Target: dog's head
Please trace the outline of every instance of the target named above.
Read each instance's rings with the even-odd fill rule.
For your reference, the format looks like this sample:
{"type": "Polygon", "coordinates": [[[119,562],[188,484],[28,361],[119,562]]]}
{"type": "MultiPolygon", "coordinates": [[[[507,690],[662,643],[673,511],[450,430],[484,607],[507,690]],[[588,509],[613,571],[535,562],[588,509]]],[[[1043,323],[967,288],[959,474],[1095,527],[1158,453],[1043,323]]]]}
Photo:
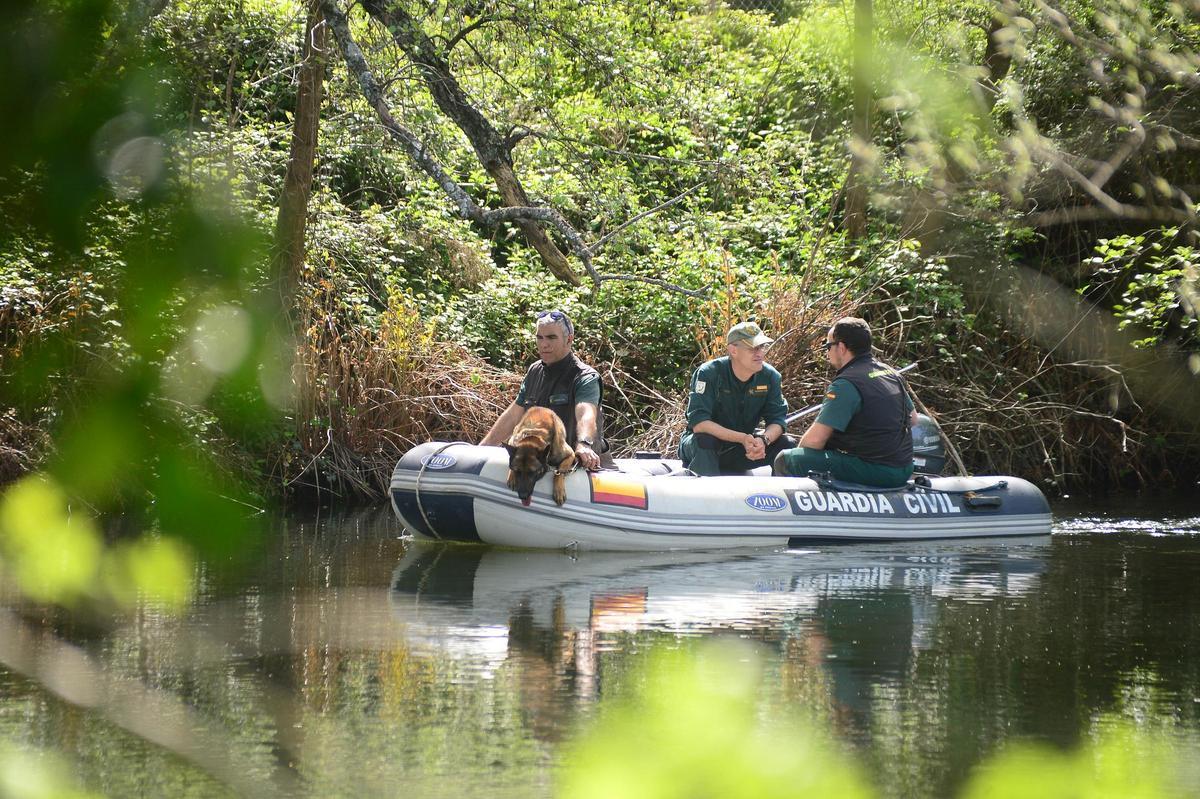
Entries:
{"type": "Polygon", "coordinates": [[[509,454],[508,487],[515,491],[524,506],[529,506],[535,485],[548,471],[547,458],[549,447],[542,447],[526,444],[516,446],[506,443],[505,446],[509,454]]]}

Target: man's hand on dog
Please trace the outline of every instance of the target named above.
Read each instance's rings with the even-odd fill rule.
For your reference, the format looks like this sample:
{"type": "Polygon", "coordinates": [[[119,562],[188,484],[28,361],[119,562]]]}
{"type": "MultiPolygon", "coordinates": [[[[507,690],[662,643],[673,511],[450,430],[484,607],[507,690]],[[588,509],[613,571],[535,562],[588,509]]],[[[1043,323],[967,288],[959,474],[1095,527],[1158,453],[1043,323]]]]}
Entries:
{"type": "Polygon", "coordinates": [[[577,443],[574,448],[576,459],[586,470],[595,471],[599,469],[600,462],[600,458],[589,445],[582,443],[577,443]]]}

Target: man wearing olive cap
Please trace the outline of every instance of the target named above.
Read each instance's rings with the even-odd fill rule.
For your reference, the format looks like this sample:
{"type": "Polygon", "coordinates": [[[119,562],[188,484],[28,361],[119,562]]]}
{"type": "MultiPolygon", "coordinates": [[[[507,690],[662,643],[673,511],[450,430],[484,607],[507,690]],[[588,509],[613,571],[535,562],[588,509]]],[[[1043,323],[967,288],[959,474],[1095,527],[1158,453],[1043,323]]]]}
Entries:
{"type": "Polygon", "coordinates": [[[754,322],[743,322],[732,327],[726,337],[728,355],[705,362],[697,368],[692,377],[687,408],[687,430],[681,438],[678,453],[685,467],[700,475],[741,474],[756,467],[770,464],[777,453],[795,444],[784,433],[787,405],[782,395],[780,373],[764,361],[766,349],[773,341],[754,322]],[[761,433],[754,433],[760,422],[765,426],[761,433]]]}

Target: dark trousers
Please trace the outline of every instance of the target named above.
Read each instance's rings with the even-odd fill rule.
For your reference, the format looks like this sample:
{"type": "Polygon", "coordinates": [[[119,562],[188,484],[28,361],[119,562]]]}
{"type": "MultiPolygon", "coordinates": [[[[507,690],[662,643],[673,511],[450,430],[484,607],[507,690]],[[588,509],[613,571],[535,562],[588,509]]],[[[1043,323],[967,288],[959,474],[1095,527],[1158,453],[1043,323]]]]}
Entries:
{"type": "Polygon", "coordinates": [[[794,447],[796,442],[788,435],[782,436],[767,447],[765,459],[753,461],[748,460],[745,455],[745,449],[742,444],[726,442],[716,438],[710,434],[685,432],[681,438],[679,452],[683,465],[697,474],[708,476],[723,474],[732,475],[741,474],[754,468],[772,464],[777,454],[785,449],[794,447]]]}
{"type": "Polygon", "coordinates": [[[903,486],[912,475],[913,468],[910,463],[906,468],[867,462],[847,453],[825,449],[796,448],[783,452],[773,463],[774,474],[778,476],[807,476],[810,472],[827,473],[835,479],[876,487],[892,487],[903,486]]]}

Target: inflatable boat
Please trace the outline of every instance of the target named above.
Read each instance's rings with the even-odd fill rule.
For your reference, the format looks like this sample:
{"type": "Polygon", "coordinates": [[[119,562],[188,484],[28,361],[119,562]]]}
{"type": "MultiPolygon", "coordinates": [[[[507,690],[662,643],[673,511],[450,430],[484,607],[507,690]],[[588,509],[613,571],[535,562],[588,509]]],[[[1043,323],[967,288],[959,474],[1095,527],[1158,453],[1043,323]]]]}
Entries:
{"type": "Polygon", "coordinates": [[[390,485],[390,501],[403,526],[417,538],[538,549],[648,551],[791,547],[807,541],[909,540],[1038,535],[1050,533],[1052,517],[1045,497],[1033,484],[1015,477],[918,477],[902,488],[878,489],[811,477],[774,477],[767,468],[746,475],[698,477],[671,460],[653,458],[617,459],[617,470],[590,472],[578,468],[566,476],[566,501],[559,507],[551,496],[552,474],[542,477],[528,507],[506,486],[508,457],[506,449],[451,442],[431,442],[414,447],[397,463],[390,485]]]}

